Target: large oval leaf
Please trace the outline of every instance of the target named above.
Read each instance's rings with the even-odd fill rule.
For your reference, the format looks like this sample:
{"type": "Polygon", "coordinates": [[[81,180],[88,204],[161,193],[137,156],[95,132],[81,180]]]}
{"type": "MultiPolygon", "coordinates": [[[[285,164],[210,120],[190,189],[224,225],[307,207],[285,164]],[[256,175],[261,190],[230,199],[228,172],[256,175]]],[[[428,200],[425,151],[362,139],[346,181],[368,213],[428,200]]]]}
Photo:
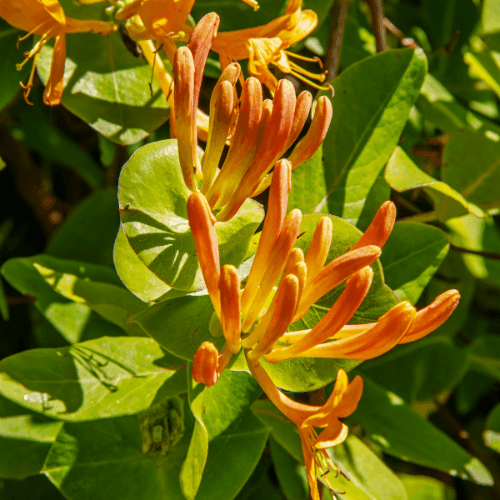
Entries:
{"type": "MultiPolygon", "coordinates": [[[[186,203],[190,193],[184,182],[179,162],[176,140],[167,140],[149,144],[137,150],[123,168],[120,176],[119,199],[122,226],[131,246],[138,256],[157,277],[171,287],[182,290],[191,291],[202,288],[204,284],[197,257],[194,242],[187,218],[186,203]]],[[[230,263],[238,267],[243,261],[251,238],[263,218],[262,207],[250,198],[243,205],[235,216],[229,222],[217,223],[216,228],[222,265],[230,263]]]]}
{"type": "Polygon", "coordinates": [[[331,82],[336,91],[332,101],[334,112],[333,117],[324,146],[326,184],[330,190],[327,201],[329,212],[343,217],[362,229],[366,228],[381,203],[390,196],[388,188],[382,189],[379,178],[382,170],[398,141],[413,105],[419,93],[426,71],[426,59],[422,50],[401,49],[388,51],[366,58],[351,66],[331,82]]]}
{"type": "Polygon", "coordinates": [[[160,401],[186,391],[186,371],[178,364],[183,362],[163,351],[156,342],[145,338],[123,337],[105,337],[64,348],[52,349],[32,349],[3,359],[0,363],[0,394],[26,408],[60,420],[71,421],[85,421],[139,413],[160,401]]]}

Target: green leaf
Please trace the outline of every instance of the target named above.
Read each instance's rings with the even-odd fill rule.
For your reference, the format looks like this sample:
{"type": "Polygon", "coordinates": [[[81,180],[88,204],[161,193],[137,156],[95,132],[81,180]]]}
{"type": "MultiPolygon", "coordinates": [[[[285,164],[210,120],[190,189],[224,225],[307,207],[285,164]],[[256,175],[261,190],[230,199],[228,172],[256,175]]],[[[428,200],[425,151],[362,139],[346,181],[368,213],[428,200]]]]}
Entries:
{"type": "Polygon", "coordinates": [[[489,472],[479,460],[473,457],[450,438],[412,410],[402,399],[373,382],[365,375],[363,395],[356,411],[347,419],[349,423],[361,425],[369,439],[381,447],[382,451],[388,454],[410,462],[440,470],[480,484],[491,485],[493,480],[489,472]]]}
{"type": "Polygon", "coordinates": [[[499,201],[500,173],[498,158],[500,154],[500,135],[492,131],[475,131],[466,129],[452,133],[443,153],[442,162],[442,180],[458,192],[469,201],[477,204],[499,201]]]}
{"type": "Polygon", "coordinates": [[[253,414],[250,410],[245,410],[238,419],[223,432],[210,441],[207,461],[196,500],[232,500],[243,487],[250,477],[262,454],[268,437],[268,431],[253,414]],[[221,488],[221,478],[225,487],[221,488]]]}
{"type": "Polygon", "coordinates": [[[19,406],[0,396],[0,447],[3,451],[0,455],[0,477],[20,479],[32,475],[39,474],[42,468],[47,455],[63,424],[19,406]]]}
{"type": "Polygon", "coordinates": [[[39,500],[64,500],[64,498],[54,485],[50,481],[46,476],[42,475],[32,476],[22,481],[16,480],[9,480],[1,481],[0,486],[0,496],[1,500],[24,500],[28,498],[31,498],[39,500]]]}
{"type": "Polygon", "coordinates": [[[134,315],[145,309],[146,305],[127,290],[112,284],[81,279],[74,275],[69,273],[64,273],[55,271],[38,263],[33,263],[34,266],[42,276],[45,281],[58,293],[72,301],[85,304],[90,307],[104,318],[123,329],[124,331],[129,332],[129,319],[134,315]]]}
{"type": "MultiPolygon", "coordinates": [[[[22,52],[16,48],[18,36],[26,34],[15,28],[2,19],[0,19],[0,38],[3,49],[0,58],[0,74],[2,74],[2,84],[0,87],[0,110],[4,108],[12,99],[19,90],[20,86],[19,82],[26,79],[30,71],[30,63],[27,63],[20,72],[16,72],[16,64],[21,64],[24,58],[22,52]]],[[[23,43],[22,48],[29,47],[30,39],[23,43]]]]}
{"type": "Polygon", "coordinates": [[[471,38],[471,44],[472,50],[465,53],[463,57],[465,62],[469,67],[469,72],[472,76],[481,80],[485,83],[494,91],[497,96],[500,96],[500,68],[498,58],[499,57],[498,53],[490,51],[488,47],[483,41],[476,37],[471,38]]]}
{"type": "Polygon", "coordinates": [[[282,491],[287,500],[308,500],[308,489],[307,474],[304,466],[297,462],[275,439],[271,438],[269,442],[271,455],[275,472],[282,491]]]}
{"type": "Polygon", "coordinates": [[[114,245],[114,259],[117,273],[124,285],[133,293],[143,301],[148,302],[160,299],[164,295],[172,289],[164,282],[159,279],[140,259],[131,246],[121,226],[114,245]]]}
{"type": "Polygon", "coordinates": [[[57,349],[34,349],[22,352],[0,361],[0,394],[24,407],[47,416],[66,421],[85,421],[138,413],[147,409],[153,404],[186,391],[186,373],[179,364],[183,362],[163,351],[156,342],[145,338],[123,337],[107,337],[57,349]]]}
{"type": "MultiPolygon", "coordinates": [[[[234,445],[230,439],[226,444],[222,437],[228,433],[233,434],[232,428],[238,427],[237,421],[243,420],[247,422],[247,426],[255,432],[264,433],[260,448],[245,446],[245,451],[248,455],[246,460],[241,458],[242,448],[235,452],[236,456],[240,455],[238,459],[242,464],[254,464],[249,470],[244,467],[236,467],[234,473],[227,476],[233,479],[234,496],[247,480],[261,455],[267,436],[267,431],[256,419],[248,409],[253,402],[261,393],[261,389],[253,377],[246,373],[226,370],[222,374],[216,384],[210,387],[195,383],[191,378],[188,384],[188,393],[190,406],[196,419],[195,428],[187,457],[183,465],[180,477],[182,491],[187,500],[198,499],[200,494],[204,498],[217,498],[217,484],[212,485],[216,488],[209,495],[207,488],[211,488],[210,481],[205,481],[205,493],[197,493],[199,488],[203,487],[203,475],[212,476],[205,468],[211,467],[216,469],[220,467],[221,463],[210,463],[209,459],[214,447],[234,445]]],[[[219,473],[226,475],[229,464],[225,463],[226,472],[219,473]]]]}
{"type": "Polygon", "coordinates": [[[461,253],[463,260],[469,271],[475,278],[482,279],[495,286],[500,286],[500,262],[494,258],[499,253],[500,243],[500,231],[494,219],[490,218],[485,220],[479,219],[471,215],[469,215],[447,221],[446,224],[451,231],[450,238],[451,243],[467,250],[471,250],[473,253],[461,253]],[[485,252],[486,256],[478,255],[474,255],[473,251],[485,252]],[[487,258],[488,253],[492,254],[493,258],[487,258]]]}
{"type": "Polygon", "coordinates": [[[235,500],[261,500],[264,498],[267,500],[283,500],[283,495],[279,487],[275,483],[271,477],[269,472],[272,464],[271,459],[268,455],[264,454],[258,464],[244,488],[238,495],[235,500]]]}
{"type": "Polygon", "coordinates": [[[209,330],[209,324],[214,310],[210,299],[208,295],[189,296],[165,300],[151,306],[134,317],[132,321],[138,323],[141,328],[164,348],[176,355],[190,361],[203,341],[211,340],[220,351],[225,342],[224,337],[213,337],[209,330]]]}
{"type": "Polygon", "coordinates": [[[378,358],[366,362],[359,368],[360,372],[367,375],[370,379],[404,399],[409,404],[420,401],[430,401],[446,390],[453,389],[461,380],[469,368],[465,350],[457,348],[449,338],[443,337],[431,337],[410,344],[397,346],[391,351],[378,358]]]}
{"type": "Polygon", "coordinates": [[[465,265],[460,255],[456,252],[452,251],[445,258],[438,271],[433,277],[426,289],[424,293],[425,303],[430,303],[439,295],[445,292],[451,288],[457,289],[460,293],[460,302],[449,319],[435,331],[435,335],[453,336],[461,329],[469,317],[469,313],[476,289],[476,281],[471,275],[465,265]]]}
{"type": "Polygon", "coordinates": [[[189,443],[190,432],[186,432],[180,442],[170,448],[168,454],[143,454],[142,449],[142,438],[137,416],[125,416],[123,417],[75,424],[65,423],[50,451],[44,466],[44,472],[65,496],[74,500],[84,500],[90,497],[96,500],[107,500],[111,498],[119,498],[123,500],[184,500],[179,484],[178,474],[189,443]]]}
{"type": "Polygon", "coordinates": [[[4,287],[1,278],[0,281],[0,314],[4,321],[8,321],[9,319],[9,311],[8,306],[7,299],[5,295],[4,287]]]}
{"type": "MultiPolygon", "coordinates": [[[[126,47],[118,31],[106,36],[90,33],[67,34],[66,39],[66,57],[62,103],[68,109],[110,140],[126,145],[136,143],[145,137],[168,119],[168,105],[155,78],[152,82],[152,92],[149,86],[151,79],[151,69],[144,58],[134,56],[126,47]]],[[[66,0],[61,2],[67,16],[79,18],[111,20],[105,14],[106,4],[82,5],[66,0]]],[[[38,67],[41,78],[45,83],[48,79],[53,49],[50,42],[43,47],[38,60],[38,67]]],[[[165,59],[164,63],[169,71],[170,64],[165,59]]]]}
{"type": "Polygon", "coordinates": [[[484,443],[489,447],[496,451],[500,453],[500,403],[494,407],[494,408],[489,414],[485,426],[485,430],[483,434],[484,443]]]}
{"type": "MultiPolygon", "coordinates": [[[[134,251],[155,275],[171,287],[186,291],[191,291],[202,288],[204,284],[196,253],[194,242],[187,218],[186,203],[190,193],[183,180],[178,157],[177,144],[175,140],[168,140],[149,144],[137,150],[123,168],[120,176],[119,197],[122,226],[134,251]]],[[[222,265],[230,263],[237,267],[243,262],[250,240],[261,221],[263,216],[261,206],[249,198],[243,205],[235,216],[230,221],[216,224],[216,228],[222,265]]]]}
{"type": "Polygon", "coordinates": [[[437,180],[418,168],[417,166],[399,146],[397,146],[386,167],[384,177],[387,183],[396,191],[401,192],[418,188],[422,188],[434,202],[436,217],[439,220],[445,220],[467,214],[472,213],[478,217],[486,216],[482,210],[467,202],[465,198],[445,183],[437,180]]]}
{"type": "Polygon", "coordinates": [[[117,206],[116,188],[106,188],[95,192],[75,208],[50,240],[44,252],[55,257],[76,260],[113,267],[113,246],[119,221],[119,216],[117,206]]]}
{"type": "Polygon", "coordinates": [[[323,147],[321,147],[314,153],[312,157],[297,168],[293,173],[292,188],[289,194],[287,212],[295,208],[299,209],[304,213],[312,213],[324,198],[327,194],[327,188],[325,182],[323,151],[323,147]]]}
{"type": "Polygon", "coordinates": [[[477,339],[467,347],[467,357],[471,364],[471,369],[481,374],[488,375],[500,380],[500,338],[493,335],[488,335],[477,339]]]}
{"type": "Polygon", "coordinates": [[[58,259],[45,255],[41,255],[28,258],[19,258],[11,259],[3,265],[1,271],[6,280],[23,294],[32,296],[36,299],[34,305],[70,344],[90,337],[94,338],[105,335],[123,335],[123,330],[106,321],[102,321],[99,317],[88,305],[71,300],[54,291],[34,266],[35,263],[59,272],[68,272],[80,278],[94,280],[112,284],[120,286],[120,282],[114,271],[106,267],[81,262],[58,259]]]}
{"type": "Polygon", "coordinates": [[[446,234],[439,229],[431,226],[412,222],[397,222],[382,252],[381,260],[387,285],[391,287],[398,299],[402,300],[408,300],[415,305],[422,292],[438,268],[448,252],[449,242],[446,234]]]}
{"type": "Polygon", "coordinates": [[[457,410],[461,415],[465,415],[472,411],[475,406],[491,391],[494,390],[495,381],[489,376],[484,375],[471,371],[469,371],[457,387],[455,394],[456,404],[457,410]]]}
{"type": "Polygon", "coordinates": [[[332,81],[335,92],[332,102],[334,110],[332,122],[324,143],[325,171],[326,183],[330,191],[326,201],[330,213],[341,216],[362,229],[366,228],[380,205],[389,195],[389,191],[375,184],[398,141],[420,89],[426,72],[426,60],[422,50],[401,49],[388,51],[366,58],[351,66],[332,81]]]}
{"type": "Polygon", "coordinates": [[[419,96],[416,105],[423,115],[445,133],[450,133],[456,130],[468,127],[475,129],[480,129],[483,125],[483,121],[477,117],[474,113],[459,103],[451,93],[432,75],[428,74],[425,79],[419,96]]]}
{"type": "Polygon", "coordinates": [[[456,496],[455,490],[451,487],[431,477],[425,476],[418,476],[407,474],[400,474],[399,478],[405,487],[407,494],[409,500],[455,500],[456,496]]]}
{"type": "Polygon", "coordinates": [[[104,178],[102,170],[94,160],[89,152],[71,139],[54,125],[54,118],[50,111],[44,103],[42,98],[43,94],[42,89],[38,87],[29,96],[34,106],[27,105],[22,99],[8,112],[12,117],[12,123],[7,126],[14,138],[23,142],[49,162],[63,165],[72,170],[88,184],[93,190],[102,186],[104,178]]]}
{"type": "Polygon", "coordinates": [[[381,498],[395,500],[406,500],[407,496],[403,485],[394,473],[364,444],[355,435],[349,435],[345,442],[331,449],[332,459],[348,477],[349,481],[344,477],[339,475],[333,483],[335,475],[333,471],[328,474],[330,480],[336,487],[347,494],[342,496],[347,500],[377,500],[381,498]]]}

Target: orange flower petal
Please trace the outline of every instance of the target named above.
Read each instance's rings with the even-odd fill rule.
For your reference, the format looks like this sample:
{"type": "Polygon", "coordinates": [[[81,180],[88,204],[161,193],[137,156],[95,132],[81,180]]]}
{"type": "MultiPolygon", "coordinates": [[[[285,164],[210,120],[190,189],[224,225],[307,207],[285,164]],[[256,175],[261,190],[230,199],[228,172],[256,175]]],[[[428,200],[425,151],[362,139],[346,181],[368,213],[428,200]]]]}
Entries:
{"type": "Polygon", "coordinates": [[[297,312],[294,318],[294,321],[298,320],[306,313],[309,308],[323,296],[341,283],[350,276],[364,267],[373,263],[380,256],[381,252],[379,248],[375,246],[367,246],[356,250],[348,252],[335,259],[322,269],[305,289],[297,312]]]}
{"type": "Polygon", "coordinates": [[[322,217],[317,225],[307,252],[305,260],[308,271],[307,283],[310,283],[316,276],[321,269],[322,269],[327,258],[332,238],[332,223],[330,217],[322,217]]]}
{"type": "Polygon", "coordinates": [[[321,96],[318,101],[313,119],[310,127],[306,135],[295,148],[288,159],[292,164],[292,169],[294,169],[311,157],[321,144],[326,136],[332,117],[332,106],[330,100],[325,96],[321,96]]]}
{"type": "Polygon", "coordinates": [[[207,201],[201,193],[197,192],[193,192],[188,199],[187,204],[187,210],[189,223],[195,244],[199,263],[205,282],[207,289],[217,314],[220,319],[220,296],[219,292],[220,264],[218,244],[215,228],[215,221],[207,201]]]}
{"type": "Polygon", "coordinates": [[[335,332],[341,329],[350,320],[357,310],[368,293],[373,277],[373,272],[370,267],[366,267],[356,273],[349,279],[343,292],[329,311],[315,326],[309,333],[289,347],[279,348],[269,354],[265,357],[266,361],[273,362],[278,362],[295,357],[299,356],[304,352],[325,341],[335,332]]]}
{"type": "Polygon", "coordinates": [[[287,329],[292,319],[299,296],[299,279],[294,275],[288,275],[281,281],[268,314],[272,316],[256,347],[248,353],[248,358],[253,361],[257,361],[261,356],[265,354],[278,339],[287,329]]]}
{"type": "Polygon", "coordinates": [[[219,376],[217,372],[219,354],[217,349],[214,344],[208,341],[204,341],[199,347],[193,359],[192,372],[193,379],[198,383],[202,383],[209,387],[213,385],[217,382],[219,376]]]}
{"type": "Polygon", "coordinates": [[[225,265],[222,269],[220,278],[221,314],[221,321],[224,334],[228,347],[233,354],[238,354],[241,344],[241,325],[240,302],[240,280],[236,268],[231,265],[225,265]]]}
{"type": "Polygon", "coordinates": [[[46,105],[56,105],[60,104],[63,91],[63,84],[64,72],[66,53],[65,34],[62,33],[55,37],[55,43],[52,58],[50,72],[43,98],[46,105]]]}
{"type": "Polygon", "coordinates": [[[415,317],[416,312],[413,306],[408,302],[401,302],[395,306],[387,313],[380,318],[373,328],[361,334],[340,340],[318,345],[301,354],[301,356],[310,357],[346,358],[356,360],[367,360],[381,355],[394,347],[401,339],[409,329],[415,317]]]}
{"type": "Polygon", "coordinates": [[[285,219],[289,192],[291,188],[291,171],[290,164],[285,161],[279,161],[275,168],[275,173],[269,194],[268,203],[268,212],[265,218],[263,228],[258,246],[242,298],[242,310],[246,314],[249,306],[255,297],[276,242],[280,233],[285,219]]]}
{"type": "Polygon", "coordinates": [[[451,315],[457,306],[460,299],[460,293],[456,290],[452,289],[440,295],[428,306],[417,312],[415,319],[409,330],[400,342],[402,344],[412,342],[421,338],[435,330],[445,322],[451,315]]]}
{"type": "Polygon", "coordinates": [[[353,250],[369,245],[375,245],[382,248],[391,234],[396,218],[396,208],[393,202],[387,201],[382,204],[372,221],[358,242],[350,249],[353,250]]]}

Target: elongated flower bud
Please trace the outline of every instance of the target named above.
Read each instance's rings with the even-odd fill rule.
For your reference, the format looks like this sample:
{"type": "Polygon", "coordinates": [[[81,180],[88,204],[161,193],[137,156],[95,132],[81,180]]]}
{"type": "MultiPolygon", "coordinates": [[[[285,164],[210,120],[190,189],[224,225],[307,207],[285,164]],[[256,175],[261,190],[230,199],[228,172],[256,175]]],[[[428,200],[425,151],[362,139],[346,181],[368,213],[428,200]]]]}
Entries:
{"type": "Polygon", "coordinates": [[[229,349],[234,355],[239,352],[241,344],[241,325],[240,302],[240,280],[236,268],[231,265],[226,265],[222,268],[220,280],[221,308],[221,321],[224,334],[229,349]]]}
{"type": "Polygon", "coordinates": [[[299,291],[299,279],[294,275],[288,275],[281,282],[276,293],[273,306],[269,309],[272,311],[272,317],[258,344],[248,355],[249,359],[255,361],[269,350],[272,346],[287,329],[292,320],[294,311],[298,301],[299,291]]]}
{"type": "Polygon", "coordinates": [[[260,239],[253,263],[245,288],[242,298],[242,309],[245,314],[248,307],[255,297],[263,276],[271,254],[282,228],[283,222],[285,219],[289,192],[291,188],[291,171],[290,164],[286,160],[277,162],[275,169],[275,176],[269,194],[268,209],[260,239]]]}
{"type": "Polygon", "coordinates": [[[194,172],[198,167],[198,158],[196,154],[196,150],[193,146],[196,142],[195,126],[196,112],[196,107],[194,103],[194,79],[195,73],[193,59],[191,52],[187,47],[180,47],[175,54],[173,68],[175,85],[174,86],[175,115],[176,129],[178,136],[178,142],[179,158],[184,180],[188,188],[192,191],[197,190],[194,180],[194,172]]]}
{"type": "Polygon", "coordinates": [[[348,281],[344,290],[333,306],[328,312],[312,330],[301,339],[289,347],[278,349],[266,356],[266,360],[272,362],[277,362],[297,356],[317,345],[325,341],[337,331],[341,329],[352,317],[368,293],[373,277],[373,272],[370,267],[365,267],[352,276],[348,281]]]}
{"type": "Polygon", "coordinates": [[[209,192],[207,198],[212,207],[222,207],[233,193],[235,188],[245,173],[247,168],[253,159],[253,154],[244,170],[240,168],[244,159],[255,146],[257,139],[257,134],[261,125],[261,119],[263,107],[262,94],[262,87],[260,83],[256,78],[250,77],[243,84],[239,114],[230,149],[219,174],[213,186],[209,192]]]}
{"type": "Polygon", "coordinates": [[[391,234],[396,218],[396,208],[393,202],[387,201],[381,205],[374,218],[358,242],[350,249],[353,250],[369,245],[375,245],[382,248],[391,234]]]}
{"type": "Polygon", "coordinates": [[[206,192],[212,184],[230,129],[231,121],[235,106],[233,85],[226,80],[221,82],[214,90],[212,97],[215,101],[211,107],[210,114],[210,120],[207,145],[205,152],[202,159],[203,185],[202,191],[206,192]]]}
{"type": "Polygon", "coordinates": [[[218,360],[219,354],[217,349],[214,344],[208,341],[206,341],[201,344],[196,353],[193,360],[192,373],[193,378],[196,382],[205,384],[208,388],[213,385],[218,381],[218,360]]]}
{"type": "Polygon", "coordinates": [[[308,270],[307,283],[310,283],[316,276],[323,267],[328,255],[332,238],[332,223],[330,217],[322,217],[317,225],[305,258],[305,262],[308,270]]]}
{"type": "Polygon", "coordinates": [[[293,247],[299,233],[302,215],[299,209],[293,209],[284,221],[282,229],[270,256],[259,288],[254,299],[250,296],[249,303],[246,313],[246,317],[242,328],[244,332],[248,331],[252,324],[258,316],[267,298],[283,269],[289,254],[293,247]]]}
{"type": "Polygon", "coordinates": [[[332,106],[330,101],[326,96],[322,96],[318,100],[314,116],[310,127],[306,135],[295,148],[288,159],[292,164],[292,168],[294,169],[311,157],[321,144],[326,136],[332,117],[332,106]]]}
{"type": "Polygon", "coordinates": [[[381,252],[379,248],[375,246],[367,246],[347,253],[335,259],[322,269],[305,289],[297,312],[295,316],[294,321],[300,318],[306,313],[310,306],[316,302],[324,295],[337,286],[350,276],[364,267],[373,263],[380,256],[381,252]]]}
{"type": "Polygon", "coordinates": [[[415,309],[409,302],[405,301],[398,304],[379,319],[375,326],[365,332],[358,335],[336,341],[318,345],[301,354],[301,356],[312,357],[346,358],[356,360],[365,360],[374,358],[383,354],[391,349],[399,343],[411,326],[416,314],[415,309]]]}
{"type": "Polygon", "coordinates": [[[296,101],[295,92],[292,84],[286,80],[280,80],[273,104],[273,111],[263,139],[258,147],[253,164],[249,168],[233,195],[217,218],[222,221],[230,219],[239,209],[247,197],[251,195],[262,179],[273,166],[278,159],[282,150],[286,144],[292,127],[296,101]]]}
{"type": "Polygon", "coordinates": [[[421,338],[435,330],[447,320],[458,305],[460,298],[460,293],[456,290],[452,289],[440,295],[428,306],[417,312],[415,319],[410,329],[400,342],[401,344],[412,342],[421,338]]]}
{"type": "Polygon", "coordinates": [[[198,259],[208,292],[218,316],[220,317],[220,297],[219,292],[220,264],[218,244],[215,228],[215,221],[207,201],[202,194],[198,192],[194,192],[189,196],[187,204],[187,208],[189,223],[193,236],[196,248],[198,259]]]}

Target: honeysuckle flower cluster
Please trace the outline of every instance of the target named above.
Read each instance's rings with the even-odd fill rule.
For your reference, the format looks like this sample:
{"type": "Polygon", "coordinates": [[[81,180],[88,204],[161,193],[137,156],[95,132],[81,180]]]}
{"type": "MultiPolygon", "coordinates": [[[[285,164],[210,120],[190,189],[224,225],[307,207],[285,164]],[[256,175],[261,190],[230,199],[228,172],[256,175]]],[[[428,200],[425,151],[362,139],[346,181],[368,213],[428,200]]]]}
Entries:
{"type": "MultiPolygon", "coordinates": [[[[243,82],[240,99],[235,88],[242,72],[238,63],[232,63],[224,70],[215,87],[211,97],[207,147],[200,163],[197,151],[197,106],[204,66],[211,44],[216,36],[219,19],[214,12],[204,17],[194,29],[188,45],[177,50],[174,59],[174,80],[175,120],[178,137],[179,156],[185,182],[190,190],[197,191],[196,176],[202,179],[201,191],[217,221],[226,221],[233,217],[247,198],[257,195],[269,187],[273,175],[270,171],[276,163],[297,140],[307,120],[312,105],[312,95],[307,90],[297,97],[293,86],[288,80],[280,80],[273,100],[263,98],[262,85],[256,78],[250,77],[243,82]],[[226,143],[230,144],[229,151],[218,173],[219,163],[226,143]]],[[[331,102],[325,97],[321,97],[318,101],[312,123],[307,133],[294,149],[287,160],[292,169],[306,161],[317,149],[325,137],[332,115],[331,102]]]]}
{"type": "Polygon", "coordinates": [[[13,26],[29,33],[17,41],[22,41],[33,34],[40,35],[40,39],[31,50],[24,53],[25,60],[16,66],[20,70],[30,59],[35,58],[27,85],[21,84],[25,91],[23,96],[29,105],[28,97],[33,84],[34,73],[41,48],[53,37],[55,42],[50,71],[44,95],[44,103],[50,105],[56,105],[60,103],[63,91],[63,81],[66,53],[66,43],[65,38],[66,34],[88,32],[98,33],[106,35],[116,30],[116,26],[110,22],[80,20],[66,17],[62,8],[57,0],[3,0],[0,4],[0,16],[13,26]]]}
{"type": "Polygon", "coordinates": [[[274,384],[261,365],[261,359],[274,363],[298,357],[343,358],[365,360],[380,356],[398,344],[414,341],[430,333],[446,321],[457,305],[460,296],[456,289],[443,293],[430,306],[418,311],[407,301],[395,305],[374,324],[347,325],[369,292],[373,277],[372,264],[379,258],[396,220],[396,209],[392,202],[384,203],[359,241],[346,253],[326,264],[332,238],[332,225],[330,217],[322,217],[318,223],[306,254],[294,246],[299,235],[302,213],[296,209],[286,213],[293,169],[312,155],[325,137],[331,118],[331,103],[326,97],[320,97],[309,131],[293,150],[288,159],[281,158],[298,138],[309,113],[312,97],[307,91],[296,97],[292,86],[286,79],[278,82],[273,100],[262,101],[262,84],[252,76],[244,81],[239,105],[235,86],[241,71],[236,63],[229,64],[223,72],[212,94],[207,148],[200,163],[197,153],[196,109],[205,61],[217,32],[218,16],[210,13],[194,28],[187,47],[178,48],[174,57],[176,123],[180,163],[186,184],[192,192],[187,201],[187,214],[205,284],[225,337],[225,344],[220,353],[212,342],[206,341],[198,349],[193,361],[192,373],[195,381],[209,386],[214,385],[232,357],[243,349],[249,369],[270,399],[298,427],[312,496],[318,500],[317,470],[323,475],[331,469],[337,470],[325,450],[345,440],[348,428],[338,418],[349,416],[355,409],[362,394],[362,380],[357,376],[350,385],[344,371],[339,371],[333,393],[323,406],[317,407],[297,403],[282,393],[274,384]],[[230,264],[221,268],[215,225],[233,217],[246,199],[269,187],[268,209],[252,265],[243,288],[236,268],[230,264]],[[290,325],[304,316],[318,300],[345,281],[345,288],[333,306],[312,329],[288,332],[290,325]],[[229,143],[230,147],[222,166],[218,169],[224,147],[229,143]],[[318,436],[314,428],[325,428],[318,436]]]}

